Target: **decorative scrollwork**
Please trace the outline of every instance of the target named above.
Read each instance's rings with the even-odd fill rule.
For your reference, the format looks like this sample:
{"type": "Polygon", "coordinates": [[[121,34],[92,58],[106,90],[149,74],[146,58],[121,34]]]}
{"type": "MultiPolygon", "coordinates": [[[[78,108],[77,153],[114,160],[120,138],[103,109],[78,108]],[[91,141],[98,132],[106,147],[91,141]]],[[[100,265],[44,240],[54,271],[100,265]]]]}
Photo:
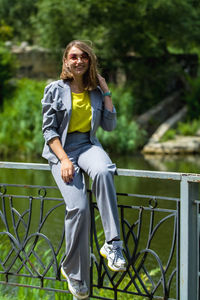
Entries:
{"type": "MultiPolygon", "coordinates": [[[[122,236],[124,243],[124,255],[127,261],[127,270],[122,273],[115,273],[109,270],[107,263],[100,255],[101,233],[101,227],[97,204],[93,201],[91,191],[88,191],[90,200],[91,220],[91,258],[92,256],[90,283],[91,297],[95,298],[96,292],[96,287],[106,291],[104,295],[101,293],[101,299],[119,299],[117,295],[121,293],[142,296],[151,299],[156,299],[160,297],[164,299],[173,298],[172,286],[178,274],[178,265],[175,265],[177,247],[176,243],[177,239],[178,210],[159,208],[158,197],[145,197],[150,200],[146,206],[140,206],[118,205],[120,214],[122,236]],[[170,226],[172,234],[165,237],[169,239],[168,243],[169,247],[165,251],[165,259],[156,244],[160,243],[160,237],[166,233],[165,226],[170,226]]],[[[48,198],[47,187],[39,187],[37,191],[37,196],[33,196],[7,195],[7,185],[0,185],[0,197],[2,201],[0,212],[1,231],[0,236],[0,274],[4,274],[9,282],[9,276],[21,276],[25,278],[31,277],[40,280],[40,287],[50,289],[45,284],[56,280],[64,284],[60,277],[60,267],[64,257],[64,220],[65,210],[64,201],[53,201],[60,199],[54,198],[48,198]],[[63,221],[60,230],[54,233],[49,230],[49,226],[52,226],[52,220],[55,220],[56,213],[59,221],[63,217],[63,221]]],[[[57,226],[53,226],[54,230],[57,226]]],[[[62,286],[59,290],[63,290],[62,286]]]]}
{"type": "Polygon", "coordinates": [[[46,189],[43,187],[38,190],[38,195],[43,198],[45,198],[47,193],[46,189]]]}
{"type": "Polygon", "coordinates": [[[156,198],[150,198],[149,201],[149,206],[151,209],[155,209],[157,206],[158,205],[157,200],[156,198]]]}
{"type": "Polygon", "coordinates": [[[5,185],[1,184],[0,185],[0,196],[2,196],[6,194],[7,190],[5,185]]]}
{"type": "Polygon", "coordinates": [[[63,255],[64,251],[62,252],[64,237],[64,221],[59,234],[60,238],[56,243],[52,237],[48,237],[49,233],[45,228],[49,225],[49,220],[53,214],[55,215],[58,209],[64,205],[63,201],[49,206],[47,210],[45,210],[44,201],[52,202],[48,198],[44,199],[47,195],[47,189],[43,187],[39,188],[38,193],[40,200],[36,200],[37,197],[30,196],[6,195],[7,190],[5,186],[2,186],[3,190],[1,194],[2,204],[2,211],[0,208],[0,223],[2,220],[2,226],[0,234],[0,274],[5,274],[8,279],[11,274],[17,276],[37,278],[41,281],[41,286],[42,286],[46,278],[53,280],[60,280],[60,263],[63,259],[63,255]],[[39,204],[37,216],[34,212],[36,208],[34,202],[39,204]],[[23,211],[22,212],[19,206],[19,197],[21,202],[23,202],[23,211]],[[36,219],[38,223],[36,225],[35,221],[36,219]],[[27,208],[24,208],[29,203],[27,208]]]}
{"type": "MultiPolygon", "coordinates": [[[[176,265],[174,265],[173,260],[175,258],[177,230],[177,219],[178,215],[176,210],[167,210],[160,208],[156,210],[158,203],[157,199],[152,198],[149,200],[150,206],[148,207],[134,207],[135,211],[138,211],[138,217],[134,212],[135,219],[127,219],[127,211],[133,209],[133,207],[131,206],[120,205],[121,217],[121,225],[124,244],[124,254],[128,263],[127,270],[121,274],[116,274],[109,270],[105,261],[100,255],[100,245],[97,237],[98,233],[97,228],[97,224],[93,221],[92,225],[93,229],[93,234],[95,245],[93,250],[99,258],[94,263],[95,268],[98,279],[95,285],[93,281],[93,285],[107,290],[111,287],[115,292],[115,299],[117,299],[117,293],[125,293],[146,297],[150,299],[161,297],[164,299],[168,299],[170,293],[172,282],[175,278],[177,271],[176,265]],[[164,231],[164,225],[165,227],[168,221],[172,225],[171,247],[169,247],[169,252],[166,256],[164,265],[161,256],[160,250],[155,248],[155,241],[158,242],[156,237],[159,233],[159,231],[164,231]],[[143,224],[148,221],[149,223],[148,235],[143,229],[143,224]],[[162,217],[158,218],[161,213],[162,217]],[[162,291],[162,295],[158,294],[162,291]]],[[[97,207],[95,203],[93,206],[92,220],[94,218],[97,207]]]]}

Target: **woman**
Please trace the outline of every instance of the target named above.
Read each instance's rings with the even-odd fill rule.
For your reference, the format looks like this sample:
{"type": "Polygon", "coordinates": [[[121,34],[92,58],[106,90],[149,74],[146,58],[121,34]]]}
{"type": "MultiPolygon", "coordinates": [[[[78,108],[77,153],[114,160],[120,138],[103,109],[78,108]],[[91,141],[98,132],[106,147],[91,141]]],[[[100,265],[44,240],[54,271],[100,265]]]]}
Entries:
{"type": "Polygon", "coordinates": [[[89,236],[90,214],[83,173],[86,172],[93,180],[92,190],[95,195],[101,217],[106,239],[105,243],[101,249],[101,255],[107,258],[109,267],[114,271],[124,271],[126,262],[122,254],[122,241],[120,241],[120,228],[118,215],[116,195],[113,178],[116,168],[95,136],[96,131],[99,125],[105,130],[110,131],[114,129],[116,124],[116,112],[112,103],[111,94],[104,78],[97,73],[96,57],[90,46],[81,41],[72,41],[66,48],[63,57],[61,80],[53,82],[46,87],[42,101],[43,111],[43,132],[45,140],[43,155],[49,162],[52,173],[66,204],[65,230],[66,246],[66,258],[62,264],[61,269],[62,275],[67,279],[69,289],[73,295],[80,299],[88,298],[89,266],[89,236]]]}

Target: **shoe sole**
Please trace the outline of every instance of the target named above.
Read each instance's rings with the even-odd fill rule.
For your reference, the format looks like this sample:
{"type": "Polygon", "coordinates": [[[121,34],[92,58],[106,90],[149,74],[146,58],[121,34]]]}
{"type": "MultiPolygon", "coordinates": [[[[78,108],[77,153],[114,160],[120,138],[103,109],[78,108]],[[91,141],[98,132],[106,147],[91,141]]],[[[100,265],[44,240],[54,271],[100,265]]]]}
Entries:
{"type": "Polygon", "coordinates": [[[85,299],[89,297],[89,294],[84,296],[77,295],[73,290],[74,289],[72,289],[67,276],[66,275],[62,267],[61,268],[61,273],[65,279],[66,279],[68,284],[68,288],[71,293],[72,294],[78,299],[85,299]]]}
{"type": "Polygon", "coordinates": [[[112,266],[111,266],[109,261],[108,261],[106,253],[105,253],[101,250],[100,249],[100,253],[102,257],[106,258],[108,262],[108,266],[110,269],[111,270],[115,272],[122,272],[126,271],[126,267],[122,268],[118,269],[120,268],[115,268],[112,266]]]}

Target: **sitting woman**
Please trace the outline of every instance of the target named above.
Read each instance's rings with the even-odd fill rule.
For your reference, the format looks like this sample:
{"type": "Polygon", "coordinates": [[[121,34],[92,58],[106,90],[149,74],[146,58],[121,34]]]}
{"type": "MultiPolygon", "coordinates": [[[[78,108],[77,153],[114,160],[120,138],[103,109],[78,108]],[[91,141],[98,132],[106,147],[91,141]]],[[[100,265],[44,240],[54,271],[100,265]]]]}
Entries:
{"type": "Polygon", "coordinates": [[[52,82],[46,87],[42,101],[43,113],[43,132],[45,143],[43,155],[49,162],[52,173],[66,204],[65,230],[66,246],[66,257],[61,266],[61,272],[68,282],[69,289],[73,295],[80,299],[87,298],[89,293],[88,289],[90,260],[89,255],[89,237],[90,213],[83,173],[87,173],[93,180],[92,190],[96,198],[102,222],[106,240],[100,252],[103,257],[107,258],[109,268],[114,271],[125,271],[126,263],[122,253],[122,241],[120,241],[120,228],[117,205],[116,193],[113,178],[116,168],[94,134],[100,125],[104,130],[111,131],[116,127],[116,112],[112,103],[111,94],[104,78],[98,74],[97,69],[96,57],[90,46],[81,41],[72,41],[64,50],[61,80],[52,82]]]}

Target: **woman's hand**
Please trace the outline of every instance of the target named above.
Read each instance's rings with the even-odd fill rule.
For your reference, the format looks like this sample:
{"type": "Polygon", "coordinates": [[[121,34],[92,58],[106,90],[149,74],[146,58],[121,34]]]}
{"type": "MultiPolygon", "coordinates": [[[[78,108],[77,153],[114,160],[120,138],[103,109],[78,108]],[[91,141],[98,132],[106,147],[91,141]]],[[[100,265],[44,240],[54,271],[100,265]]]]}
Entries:
{"type": "Polygon", "coordinates": [[[73,164],[68,157],[62,146],[59,138],[57,137],[53,138],[49,141],[49,145],[52,150],[56,155],[59,159],[61,163],[61,176],[64,182],[68,183],[72,181],[74,176],[75,171],[74,168],[73,164]]]}
{"type": "MultiPolygon", "coordinates": [[[[104,94],[105,93],[109,92],[109,89],[105,79],[99,74],[97,74],[98,80],[99,80],[99,84],[104,94]]],[[[111,96],[105,96],[104,100],[105,108],[110,111],[112,112],[113,110],[113,106],[111,96]]]]}
{"type": "Polygon", "coordinates": [[[61,161],[61,176],[64,182],[69,183],[73,180],[75,170],[74,169],[73,163],[67,158],[66,158],[62,160],[61,161]]]}
{"type": "Polygon", "coordinates": [[[99,84],[104,94],[105,93],[109,91],[109,89],[105,79],[99,74],[97,74],[97,77],[99,81],[99,84]]]}

